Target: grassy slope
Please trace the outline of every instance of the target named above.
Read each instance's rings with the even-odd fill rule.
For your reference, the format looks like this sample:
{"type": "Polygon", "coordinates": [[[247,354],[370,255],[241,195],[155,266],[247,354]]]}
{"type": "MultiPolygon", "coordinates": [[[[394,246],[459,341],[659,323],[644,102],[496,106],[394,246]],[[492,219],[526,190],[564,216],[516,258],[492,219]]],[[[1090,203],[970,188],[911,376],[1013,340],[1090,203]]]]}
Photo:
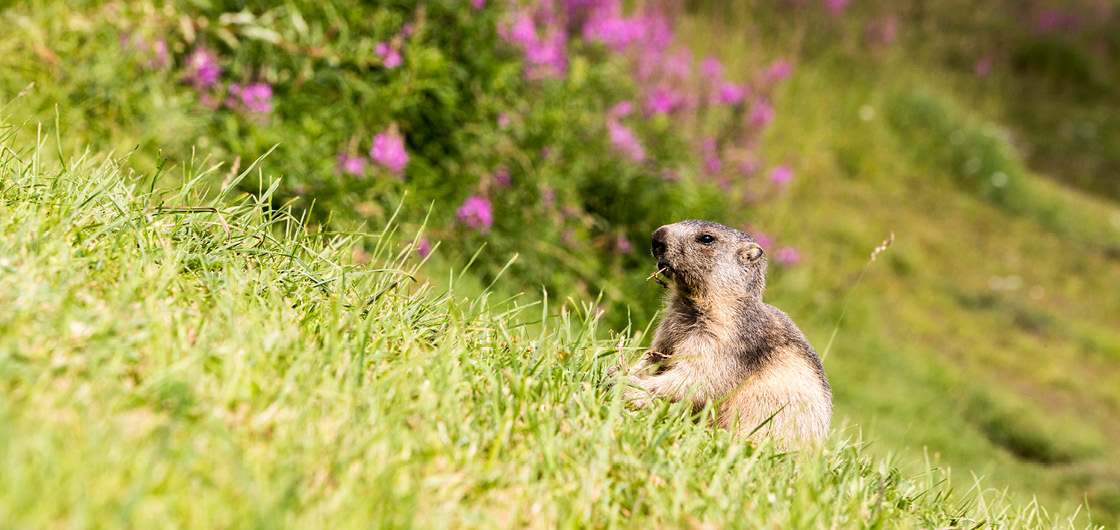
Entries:
{"type": "MultiPolygon", "coordinates": [[[[1096,520],[1116,524],[1120,513],[1120,454],[1112,449],[1120,427],[1120,333],[1116,328],[1120,300],[1114,285],[1120,276],[1120,205],[1068,190],[1024,169],[1015,153],[980,117],[960,108],[954,75],[904,56],[889,54],[856,64],[842,51],[830,56],[804,59],[781,97],[776,126],[768,140],[771,155],[795,161],[799,177],[786,200],[758,208],[755,222],[805,250],[806,265],[772,277],[769,300],[790,312],[818,348],[825,349],[845,303],[850,304],[826,363],[836,391],[838,415],[858,424],[883,452],[909,446],[912,454],[934,453],[962,479],[972,472],[1009,486],[1021,502],[1036,494],[1045,505],[1070,507],[1088,498],[1096,520]],[[993,201],[976,192],[934,153],[953,151],[951,131],[995,138],[991,147],[1009,153],[1004,163],[1013,176],[1008,192],[993,201]],[[949,130],[908,133],[891,123],[892,113],[905,112],[917,101],[931,101],[949,130]],[[873,265],[857,289],[851,290],[872,249],[892,231],[898,239],[873,265]],[[873,110],[870,120],[859,117],[864,106],[873,110]]],[[[712,31],[712,21],[701,16],[690,22],[694,42],[732,61],[752,61],[766,55],[747,25],[733,31],[712,31]]]]}
{"type": "MultiPolygon", "coordinates": [[[[683,525],[689,512],[729,518],[734,503],[753,503],[763,521],[788,522],[794,509],[809,510],[835,482],[805,481],[801,508],[770,507],[758,497],[711,496],[708,482],[688,470],[714,468],[727,447],[679,429],[666,434],[687,450],[703,454],[686,458],[664,441],[624,445],[609,434],[625,428],[636,441],[657,431],[653,417],[603,408],[596,392],[555,393],[583,386],[588,358],[523,368],[520,349],[496,359],[477,355],[488,339],[456,317],[448,325],[473,346],[465,350],[411,350],[370,363],[370,378],[393,377],[377,385],[348,390],[341,381],[362,371],[337,353],[360,350],[351,337],[325,332],[350,314],[316,291],[293,287],[294,295],[314,303],[297,311],[274,299],[256,300],[244,283],[292,281],[291,265],[240,271],[235,255],[218,253],[228,272],[246,275],[235,293],[168,278],[141,255],[74,252],[76,233],[58,233],[21,252],[37,256],[34,270],[9,257],[38,237],[23,225],[8,220],[4,232],[4,297],[0,306],[21,308],[2,317],[5,403],[0,447],[8,464],[0,520],[96,522],[164,520],[301,523],[355,509],[354,522],[381,512],[368,499],[393,499],[396,518],[421,513],[450,524],[455,502],[467,505],[474,524],[521,516],[541,499],[542,524],[570,514],[605,525],[613,502],[632,511],[639,497],[653,518],[683,525]],[[532,398],[551,408],[510,412],[502,388],[514,388],[504,370],[516,375],[559,369],[575,384],[554,384],[532,398]],[[422,386],[416,373],[454,372],[456,360],[468,360],[476,373],[446,376],[471,396],[444,397],[422,386]],[[455,419],[443,429],[466,433],[467,447],[426,450],[445,437],[434,424],[417,421],[435,414],[455,419]],[[349,479],[336,473],[357,461],[393,463],[395,471],[359,470],[349,479]],[[609,485],[607,499],[572,491],[566,484],[582,476],[587,487],[609,485]],[[380,432],[363,431],[377,410],[400,409],[380,432]],[[94,351],[95,355],[55,355],[49,368],[22,358],[53,351],[94,351]],[[563,418],[584,435],[542,439],[534,430],[561,429],[563,418]],[[668,492],[649,485],[669,473],[690,485],[668,492]],[[534,445],[572,456],[537,463],[534,445]],[[139,357],[148,385],[128,382],[139,357]],[[197,505],[177,493],[187,486],[201,488],[197,505]],[[37,491],[60,491],[54,502],[26,498],[37,491]],[[257,352],[262,344],[283,344],[287,353],[257,352]],[[494,446],[508,424],[515,443],[494,446]],[[606,457],[590,450],[602,440],[606,457]],[[142,353],[116,361],[119,351],[142,353]]],[[[902,462],[917,462],[925,449],[954,470],[960,490],[972,486],[970,473],[987,474],[989,487],[1009,486],[1020,504],[1036,493],[1046,506],[1071,508],[1087,492],[1097,520],[1114,521],[1120,510],[1118,458],[1108,442],[1117,436],[1119,339],[1114,325],[1120,306],[1112,284],[1118,276],[1117,207],[1024,175],[1014,200],[1003,207],[959,186],[942,166],[920,157],[931,145],[914,145],[887,122],[888,109],[920,87],[953,113],[950,121],[976,129],[983,118],[969,114],[946,73],[887,54],[873,69],[824,59],[802,62],[783,93],[768,147],[776,158],[795,162],[798,177],[787,200],[757,209],[757,225],[806,251],[806,264],[774,275],[769,299],[789,311],[822,351],[847,300],[848,311],[826,363],[837,392],[838,420],[858,425],[880,455],[911,447],[902,462]],[[858,289],[850,291],[871,250],[892,230],[899,239],[871,268],[858,289]],[[992,278],[1021,277],[1018,291],[991,290],[992,278]],[[877,110],[870,122],[857,118],[864,104],[877,110]],[[1029,295],[1036,284],[1043,288],[1040,300],[1029,295]]],[[[190,129],[190,115],[169,115],[155,131],[106,119],[100,111],[134,103],[75,95],[81,107],[63,108],[68,145],[156,146],[190,129]]],[[[764,61],[789,51],[759,49],[751,39],[707,31],[722,40],[724,57],[764,61]]],[[[774,478],[736,469],[742,491],[780,493],[789,475],[781,466],[774,478]]],[[[40,64],[20,39],[1,42],[12,64],[40,64]]],[[[47,110],[68,84],[32,90],[30,109],[47,110]]],[[[216,218],[193,214],[172,217],[217,238],[216,218]]],[[[948,507],[924,505],[899,515],[901,526],[948,507]]],[[[401,344],[417,333],[390,321],[386,344],[401,344]]],[[[65,218],[44,209],[28,216],[53,223],[65,218]]],[[[460,315],[464,307],[432,302],[443,314],[460,315]]],[[[866,506],[838,513],[865,521],[866,506]]],[[[76,85],[96,85],[78,69],[73,69],[76,85]]],[[[122,236],[111,250],[124,253],[132,236],[122,236]]],[[[859,473],[839,477],[859,485],[859,473]]],[[[160,104],[171,112],[190,105],[160,104]]],[[[16,206],[3,203],[5,221],[16,206]]],[[[874,504],[862,493],[849,500],[874,504]]]]}
{"type": "Polygon", "coordinates": [[[354,237],[307,234],[283,214],[261,215],[267,195],[206,200],[195,185],[146,196],[111,162],[72,161],[61,171],[43,153],[0,137],[0,307],[0,463],[0,518],[7,527],[421,527],[693,527],[707,524],[747,527],[940,527],[984,523],[1047,528],[1059,524],[1034,505],[1020,510],[992,495],[950,494],[943,485],[945,469],[905,475],[851,443],[835,441],[821,454],[794,456],[735,442],[724,432],[696,427],[676,405],[635,414],[598,384],[603,369],[618,353],[616,342],[593,340],[594,329],[569,308],[546,326],[531,322],[545,307],[489,309],[485,296],[469,302],[410,281],[418,265],[385,232],[369,266],[347,264],[354,237]]]}

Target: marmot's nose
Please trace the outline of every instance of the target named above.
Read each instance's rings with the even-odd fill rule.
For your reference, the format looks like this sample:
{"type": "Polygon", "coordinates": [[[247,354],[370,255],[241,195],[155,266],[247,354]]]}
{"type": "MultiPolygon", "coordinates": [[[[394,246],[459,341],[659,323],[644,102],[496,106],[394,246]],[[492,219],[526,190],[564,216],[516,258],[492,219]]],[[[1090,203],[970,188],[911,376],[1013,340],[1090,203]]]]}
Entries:
{"type": "Polygon", "coordinates": [[[651,249],[654,257],[660,259],[667,249],[667,239],[669,232],[668,226],[662,226],[653,232],[651,239],[651,249]]]}

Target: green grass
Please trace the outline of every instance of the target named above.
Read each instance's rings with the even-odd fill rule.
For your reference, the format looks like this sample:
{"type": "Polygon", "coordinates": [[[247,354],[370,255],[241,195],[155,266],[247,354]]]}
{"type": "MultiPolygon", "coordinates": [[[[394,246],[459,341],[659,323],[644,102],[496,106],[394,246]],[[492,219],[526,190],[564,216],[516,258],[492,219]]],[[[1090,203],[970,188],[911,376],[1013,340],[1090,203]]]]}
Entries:
{"type": "MultiPolygon", "coordinates": [[[[802,250],[802,266],[772,269],[767,300],[788,312],[820,351],[831,343],[825,365],[835,391],[838,432],[824,455],[792,457],[745,446],[690,422],[681,409],[629,412],[601,383],[603,365],[618,356],[617,338],[586,317],[591,300],[556,292],[547,306],[536,300],[536,286],[490,280],[442,248],[421,268],[406,237],[322,233],[291,218],[265,189],[250,197],[226,189],[260,152],[219,150],[222,167],[174,156],[154,197],[147,192],[163,154],[215,151],[191,96],[159,75],[138,72],[113,48],[70,37],[89,34],[111,44],[118,31],[81,10],[52,2],[2,13],[16,38],[0,39],[1,60],[14,73],[0,89],[4,115],[34,119],[17,134],[6,128],[0,163],[0,526],[21,528],[131,526],[572,526],[887,527],[1062,526],[1087,501],[1096,524],[1120,524],[1120,384],[1120,293],[1120,208],[1098,168],[1116,165],[1107,125],[1113,90],[1066,94],[1036,63],[1025,73],[999,68],[982,81],[969,72],[980,40],[1001,38],[1000,30],[949,32],[960,18],[997,16],[953,3],[924,4],[926,25],[908,23],[917,3],[900,8],[904,25],[895,47],[866,47],[864,25],[886,7],[856,2],[834,22],[816,1],[798,7],[743,0],[751,9],[722,14],[729,31],[701,10],[679,20],[695,50],[724,58],[729,74],[785,56],[796,61],[796,75],[776,95],[777,119],[762,148],[768,159],[796,169],[788,194],[746,210],[755,226],[802,250]],[[1093,112],[1101,134],[1089,139],[1061,132],[1093,112]],[[856,284],[871,252],[891,231],[897,238],[856,284]],[[1054,181],[1105,191],[1094,197],[1054,181]],[[65,130],[56,134],[55,104],[65,130]],[[38,83],[18,99],[29,78],[38,83]]],[[[544,240],[521,253],[520,268],[564,260],[544,240]]],[[[294,169],[266,159],[241,182],[268,181],[294,169]]],[[[401,233],[416,234],[424,219],[398,218],[401,233]]],[[[635,329],[623,349],[634,356],[644,340],[635,329]]],[[[1009,61],[1034,45],[996,50],[1009,61]]],[[[482,252],[494,264],[508,261],[490,246],[482,252]]]]}
{"type": "MultiPolygon", "coordinates": [[[[875,451],[939,455],[965,486],[971,472],[1008,487],[1020,501],[1035,496],[1045,505],[1069,510],[1087,499],[1096,520],[1112,526],[1120,522],[1120,455],[1111,448],[1120,433],[1120,369],[1120,342],[1115,325],[1120,306],[1114,280],[1120,277],[1120,205],[1067,188],[1030,168],[1011,139],[1019,134],[972,107],[959,87],[969,81],[925,61],[902,45],[874,56],[848,47],[803,50],[797,58],[798,72],[782,94],[775,129],[767,139],[769,153],[792,162],[798,175],[787,198],[755,209],[755,223],[803,250],[804,266],[771,274],[769,300],[788,311],[818,349],[829,343],[844,307],[848,309],[825,364],[836,392],[837,416],[862,426],[875,451]],[[872,250],[892,231],[897,240],[868,270],[858,288],[854,285],[872,250]],[[1001,172],[1008,178],[996,187],[991,176],[1001,172]]],[[[739,36],[761,34],[774,23],[761,19],[728,19],[734,34],[700,11],[688,23],[692,40],[716,55],[748,62],[766,51],[739,36]]],[[[761,41],[781,50],[797,47],[776,37],[761,41]]]]}
{"type": "Polygon", "coordinates": [[[309,233],[295,218],[269,207],[269,191],[236,197],[198,184],[209,170],[183,171],[182,185],[148,194],[149,177],[128,176],[114,160],[86,155],[60,163],[52,149],[16,142],[9,127],[0,138],[0,382],[0,518],[8,528],[202,527],[689,527],[708,526],[806,528],[1065,527],[1071,523],[1038,507],[1007,502],[999,491],[950,491],[947,470],[918,462],[921,472],[901,473],[897,460],[872,457],[850,428],[839,431],[820,454],[781,454],[769,445],[751,446],[691,420],[687,412],[669,403],[648,411],[632,412],[603,383],[603,370],[619,355],[637,353],[633,341],[598,340],[586,307],[491,302],[485,293],[468,299],[421,282],[422,265],[390,229],[371,235],[309,233]],[[360,238],[374,241],[370,265],[352,263],[351,250],[360,238]]]}

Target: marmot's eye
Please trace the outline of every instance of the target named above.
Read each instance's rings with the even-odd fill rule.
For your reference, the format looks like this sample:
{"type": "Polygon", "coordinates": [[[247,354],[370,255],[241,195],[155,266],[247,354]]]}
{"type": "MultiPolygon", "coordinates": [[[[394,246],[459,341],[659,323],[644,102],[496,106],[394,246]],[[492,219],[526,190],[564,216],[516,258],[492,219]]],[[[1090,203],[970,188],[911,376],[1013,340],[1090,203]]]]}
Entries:
{"type": "Polygon", "coordinates": [[[702,244],[709,245],[716,241],[715,237],[709,234],[705,234],[700,236],[697,240],[702,244]]]}

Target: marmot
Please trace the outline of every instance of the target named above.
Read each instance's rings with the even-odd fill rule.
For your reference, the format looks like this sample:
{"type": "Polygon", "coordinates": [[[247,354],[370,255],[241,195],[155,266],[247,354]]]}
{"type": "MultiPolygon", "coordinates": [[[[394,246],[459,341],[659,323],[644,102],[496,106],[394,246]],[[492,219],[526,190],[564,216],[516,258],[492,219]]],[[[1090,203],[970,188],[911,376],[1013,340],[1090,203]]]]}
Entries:
{"type": "Polygon", "coordinates": [[[652,249],[659,271],[673,281],[664,316],[653,339],[652,348],[630,371],[625,397],[639,407],[658,395],[691,402],[696,410],[715,402],[717,426],[734,430],[737,436],[746,436],[756,431],[796,445],[823,440],[829,433],[832,411],[832,393],[820,360],[799,329],[783,311],[762,302],[767,264],[764,250],[749,234],[717,223],[691,220],[660,227],[652,235],[652,249]]]}

